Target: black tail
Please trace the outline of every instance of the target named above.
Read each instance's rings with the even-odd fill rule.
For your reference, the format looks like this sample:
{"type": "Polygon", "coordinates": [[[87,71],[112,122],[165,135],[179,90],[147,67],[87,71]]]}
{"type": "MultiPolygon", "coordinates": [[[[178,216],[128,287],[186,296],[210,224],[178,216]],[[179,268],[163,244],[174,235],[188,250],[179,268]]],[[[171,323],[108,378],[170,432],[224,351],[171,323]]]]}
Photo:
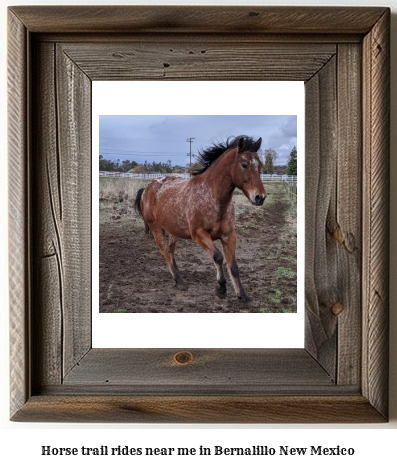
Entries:
{"type": "Polygon", "coordinates": [[[145,189],[146,188],[142,188],[138,190],[135,200],[134,204],[135,212],[143,219],[145,226],[145,232],[148,233],[150,232],[149,227],[146,222],[143,216],[141,208],[141,201],[142,195],[145,189]]]}

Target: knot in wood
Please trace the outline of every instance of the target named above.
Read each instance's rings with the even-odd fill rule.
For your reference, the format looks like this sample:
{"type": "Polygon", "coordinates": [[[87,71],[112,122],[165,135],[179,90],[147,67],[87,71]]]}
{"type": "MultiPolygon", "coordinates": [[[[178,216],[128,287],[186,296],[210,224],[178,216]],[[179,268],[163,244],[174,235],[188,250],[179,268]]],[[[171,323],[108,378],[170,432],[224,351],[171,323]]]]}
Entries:
{"type": "Polygon", "coordinates": [[[345,237],[341,227],[338,225],[335,230],[333,235],[334,239],[336,239],[341,245],[344,241],[345,237]]]}
{"type": "Polygon", "coordinates": [[[192,354],[188,351],[183,351],[175,354],[174,359],[178,364],[187,364],[192,362],[194,358],[192,354]]]}
{"type": "Polygon", "coordinates": [[[331,308],[332,313],[337,316],[341,314],[344,308],[342,303],[341,302],[337,302],[333,304],[331,308]]]}

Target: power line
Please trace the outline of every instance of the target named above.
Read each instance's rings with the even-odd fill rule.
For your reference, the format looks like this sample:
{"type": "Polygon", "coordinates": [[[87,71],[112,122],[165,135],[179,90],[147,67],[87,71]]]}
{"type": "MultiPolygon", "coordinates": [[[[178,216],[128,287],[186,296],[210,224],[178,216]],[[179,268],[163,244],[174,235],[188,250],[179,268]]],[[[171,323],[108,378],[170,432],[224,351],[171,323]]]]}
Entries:
{"type": "Polygon", "coordinates": [[[103,152],[99,152],[99,155],[106,156],[126,157],[129,157],[133,159],[137,158],[138,159],[144,159],[142,158],[148,159],[152,158],[157,159],[159,158],[161,160],[175,158],[180,159],[181,157],[182,156],[173,154],[161,155],[152,155],[148,154],[142,155],[127,154],[117,153],[103,152]]]}
{"type": "Polygon", "coordinates": [[[184,152],[176,152],[178,151],[172,152],[152,151],[146,151],[126,150],[121,150],[105,148],[101,148],[100,153],[119,153],[125,155],[132,154],[132,155],[136,154],[141,155],[157,155],[155,154],[164,155],[169,155],[184,154],[184,152]],[[103,151],[108,151],[106,152],[101,152],[103,151]]]}

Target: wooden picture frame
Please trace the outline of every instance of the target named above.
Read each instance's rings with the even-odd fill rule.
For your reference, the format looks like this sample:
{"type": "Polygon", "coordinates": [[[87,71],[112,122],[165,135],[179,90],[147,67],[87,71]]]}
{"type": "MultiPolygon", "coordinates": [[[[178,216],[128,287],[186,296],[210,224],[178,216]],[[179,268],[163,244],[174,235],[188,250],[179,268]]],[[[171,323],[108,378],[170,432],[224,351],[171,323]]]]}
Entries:
{"type": "Polygon", "coordinates": [[[388,8],[292,7],[166,7],[95,6],[9,7],[9,101],[11,373],[11,420],[51,422],[283,423],[386,422],[388,415],[388,293],[389,101],[389,34],[390,12],[388,8]],[[91,349],[90,239],[91,235],[91,80],[304,80],[306,84],[306,320],[305,349],[183,349],[91,349]]]}

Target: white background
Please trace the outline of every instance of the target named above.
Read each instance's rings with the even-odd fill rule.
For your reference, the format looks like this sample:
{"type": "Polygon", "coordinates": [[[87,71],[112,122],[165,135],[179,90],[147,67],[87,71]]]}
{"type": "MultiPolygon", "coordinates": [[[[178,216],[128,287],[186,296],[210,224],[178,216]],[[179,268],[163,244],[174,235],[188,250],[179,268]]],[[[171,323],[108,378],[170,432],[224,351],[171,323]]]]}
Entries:
{"type": "MultiPolygon", "coordinates": [[[[211,114],[234,115],[297,115],[297,127],[298,133],[297,146],[299,155],[304,155],[304,82],[250,82],[249,94],[256,97],[254,108],[249,100],[230,100],[230,96],[246,95],[246,82],[171,81],[109,82],[92,82],[93,110],[93,176],[92,195],[93,219],[92,223],[93,235],[93,306],[92,331],[94,348],[181,348],[301,348],[304,344],[304,201],[300,197],[297,208],[298,224],[298,248],[297,252],[298,282],[298,313],[236,313],[199,314],[200,323],[195,314],[184,314],[184,322],[180,323],[180,314],[147,314],[99,313],[99,233],[98,178],[99,132],[99,115],[166,115],[172,113],[176,115],[207,115],[211,114]],[[213,96],[217,96],[217,103],[222,103],[221,114],[218,106],[214,111],[213,96]],[[190,96],[188,101],[180,97],[190,96]],[[178,330],[170,327],[178,324],[178,330]],[[150,95],[150,102],[145,98],[150,95]]],[[[298,170],[300,194],[304,194],[304,166],[300,165],[298,170]]],[[[228,296],[234,295],[232,288],[228,296]]]]}
{"type": "MultiPolygon", "coordinates": [[[[396,469],[395,449],[397,441],[397,320],[396,315],[397,301],[396,278],[397,258],[395,242],[397,238],[397,184],[391,186],[391,343],[390,370],[390,423],[382,425],[273,426],[269,425],[245,426],[169,426],[89,424],[85,425],[45,424],[20,424],[8,422],[8,292],[6,268],[7,264],[7,234],[6,171],[6,68],[6,6],[14,4],[82,4],[81,1],[60,2],[55,0],[30,2],[2,2],[0,11],[1,57],[1,111],[0,196],[1,200],[0,211],[1,228],[0,247],[1,266],[0,301],[1,394],[0,401],[0,458],[3,469],[16,469],[67,470],[93,466],[99,471],[113,467],[119,470],[166,468],[200,470],[205,466],[215,470],[222,466],[238,466],[253,470],[271,469],[272,465],[285,465],[296,470],[328,470],[357,468],[362,470],[385,469],[396,469]],[[136,460],[132,457],[40,457],[40,445],[63,446],[145,446],[187,446],[191,447],[220,445],[225,446],[249,446],[258,444],[273,446],[283,445],[308,447],[312,445],[356,447],[356,454],[352,457],[315,457],[305,456],[264,458],[258,457],[156,457],[136,460]]],[[[392,7],[392,83],[391,176],[392,183],[397,177],[397,166],[393,156],[397,156],[397,110],[396,101],[397,79],[396,73],[397,51],[397,4],[395,0],[340,0],[336,3],[320,0],[294,4],[317,5],[379,5],[392,7]]],[[[273,5],[291,4],[291,1],[271,0],[273,5]]],[[[218,4],[249,4],[242,2],[226,1],[218,0],[218,4]]],[[[101,2],[83,2],[87,4],[110,4],[108,0],[101,2]]],[[[213,2],[195,1],[190,4],[213,4],[213,2]]],[[[157,4],[170,4],[170,2],[157,0],[157,4]]],[[[139,0],[138,4],[149,4],[149,1],[139,0]]],[[[253,5],[267,4],[263,2],[249,2],[253,5]]],[[[173,4],[184,4],[174,0],[173,4]]]]}

